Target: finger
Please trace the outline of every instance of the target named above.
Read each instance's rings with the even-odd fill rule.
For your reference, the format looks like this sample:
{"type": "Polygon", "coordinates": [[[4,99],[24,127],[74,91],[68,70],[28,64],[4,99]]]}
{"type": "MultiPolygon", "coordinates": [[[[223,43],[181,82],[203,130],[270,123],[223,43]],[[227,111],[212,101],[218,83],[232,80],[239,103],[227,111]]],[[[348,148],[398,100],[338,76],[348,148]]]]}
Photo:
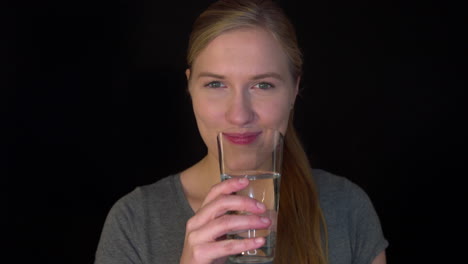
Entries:
{"type": "Polygon", "coordinates": [[[212,242],[216,240],[220,237],[226,234],[231,233],[239,233],[241,232],[246,233],[245,229],[246,230],[251,230],[253,229],[258,230],[258,236],[264,236],[268,234],[268,230],[265,230],[271,225],[272,221],[268,218],[255,215],[225,215],[212,221],[208,224],[204,226],[193,232],[191,232],[188,239],[191,241],[199,243],[208,242],[212,242]]]}
{"type": "Polygon", "coordinates": [[[241,252],[253,250],[257,249],[264,245],[266,239],[262,237],[257,238],[235,239],[231,239],[208,243],[197,246],[194,251],[194,258],[213,261],[213,260],[222,258],[227,256],[241,253],[241,252]]]}
{"type": "Polygon", "coordinates": [[[240,190],[244,189],[249,183],[248,179],[244,178],[235,178],[237,179],[232,178],[221,182],[212,186],[208,194],[205,198],[202,204],[202,207],[215,199],[220,195],[227,194],[231,194],[240,190]]]}
{"type": "Polygon", "coordinates": [[[187,223],[187,231],[192,231],[197,229],[208,223],[213,220],[223,215],[229,211],[238,211],[247,212],[258,215],[264,213],[266,210],[265,205],[252,198],[243,196],[231,195],[223,195],[216,197],[218,198],[201,208],[187,223]]]}

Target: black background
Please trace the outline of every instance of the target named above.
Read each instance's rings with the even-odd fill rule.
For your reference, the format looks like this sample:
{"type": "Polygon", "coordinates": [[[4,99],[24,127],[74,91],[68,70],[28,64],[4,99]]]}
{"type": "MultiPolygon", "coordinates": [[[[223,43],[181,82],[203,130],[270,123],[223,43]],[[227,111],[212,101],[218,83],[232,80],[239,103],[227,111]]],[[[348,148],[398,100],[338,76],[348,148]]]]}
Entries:
{"type": "MultiPolygon", "coordinates": [[[[202,157],[205,150],[197,131],[185,82],[185,54],[192,21],[211,1],[164,2],[156,1],[20,1],[4,4],[1,14],[4,19],[6,46],[6,89],[2,88],[2,112],[7,111],[2,125],[7,133],[2,140],[2,160],[7,162],[0,173],[8,175],[2,185],[6,209],[7,255],[14,259],[11,263],[92,263],[105,216],[114,202],[137,186],[151,183],[162,177],[182,170],[202,157]]],[[[297,102],[295,122],[313,165],[346,177],[360,185],[370,196],[381,219],[385,235],[390,243],[387,253],[389,263],[448,262],[456,259],[465,238],[466,224],[460,214],[467,208],[460,203],[465,198],[462,180],[466,176],[465,91],[466,19],[462,7],[434,1],[280,1],[296,26],[305,61],[301,95],[297,102]]]]}

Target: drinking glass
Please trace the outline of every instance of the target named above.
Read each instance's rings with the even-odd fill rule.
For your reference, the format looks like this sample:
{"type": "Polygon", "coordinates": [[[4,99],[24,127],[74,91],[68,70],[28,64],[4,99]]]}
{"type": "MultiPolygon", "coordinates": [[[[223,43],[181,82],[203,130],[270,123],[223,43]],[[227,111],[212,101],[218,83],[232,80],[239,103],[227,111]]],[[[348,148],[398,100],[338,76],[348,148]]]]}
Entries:
{"type": "MultiPolygon", "coordinates": [[[[279,201],[281,170],[283,150],[283,136],[278,130],[266,128],[261,128],[257,129],[230,129],[220,132],[217,137],[220,170],[221,174],[221,180],[243,177],[249,179],[249,184],[246,188],[235,193],[237,195],[243,195],[257,200],[266,205],[266,211],[262,216],[268,217],[273,223],[266,229],[260,229],[244,230],[226,234],[228,239],[239,239],[260,237],[264,237],[266,242],[261,248],[254,250],[243,252],[229,257],[230,261],[237,263],[264,263],[271,262],[274,258],[275,252],[278,210],[279,210],[279,201]]],[[[248,212],[237,211],[227,212],[233,214],[248,214],[248,212]]]]}

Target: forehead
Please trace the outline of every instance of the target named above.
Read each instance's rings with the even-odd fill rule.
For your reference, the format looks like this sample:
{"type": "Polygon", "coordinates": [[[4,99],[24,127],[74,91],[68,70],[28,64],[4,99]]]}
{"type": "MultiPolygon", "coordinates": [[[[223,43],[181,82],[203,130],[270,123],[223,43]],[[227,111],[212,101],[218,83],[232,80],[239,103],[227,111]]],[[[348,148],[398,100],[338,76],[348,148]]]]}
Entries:
{"type": "Polygon", "coordinates": [[[288,59],[282,47],[271,33],[261,28],[243,28],[229,31],[222,34],[211,41],[199,54],[195,59],[194,64],[194,71],[214,71],[222,73],[249,73],[276,72],[289,76],[288,59]]]}

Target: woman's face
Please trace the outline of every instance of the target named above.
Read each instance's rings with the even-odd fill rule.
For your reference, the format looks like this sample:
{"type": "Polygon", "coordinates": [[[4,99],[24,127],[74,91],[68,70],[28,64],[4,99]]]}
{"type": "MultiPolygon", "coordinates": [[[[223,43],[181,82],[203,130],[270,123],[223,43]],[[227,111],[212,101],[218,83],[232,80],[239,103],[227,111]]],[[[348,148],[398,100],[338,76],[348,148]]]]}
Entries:
{"type": "Polygon", "coordinates": [[[193,63],[192,71],[187,70],[186,74],[189,81],[189,89],[192,99],[195,117],[201,136],[208,148],[208,152],[217,156],[216,136],[221,131],[232,128],[240,133],[258,132],[263,127],[279,129],[284,135],[287,128],[289,115],[297,93],[299,80],[292,77],[290,71],[287,57],[279,43],[269,32],[259,28],[238,29],[224,33],[213,40],[200,53],[193,63]]]}

